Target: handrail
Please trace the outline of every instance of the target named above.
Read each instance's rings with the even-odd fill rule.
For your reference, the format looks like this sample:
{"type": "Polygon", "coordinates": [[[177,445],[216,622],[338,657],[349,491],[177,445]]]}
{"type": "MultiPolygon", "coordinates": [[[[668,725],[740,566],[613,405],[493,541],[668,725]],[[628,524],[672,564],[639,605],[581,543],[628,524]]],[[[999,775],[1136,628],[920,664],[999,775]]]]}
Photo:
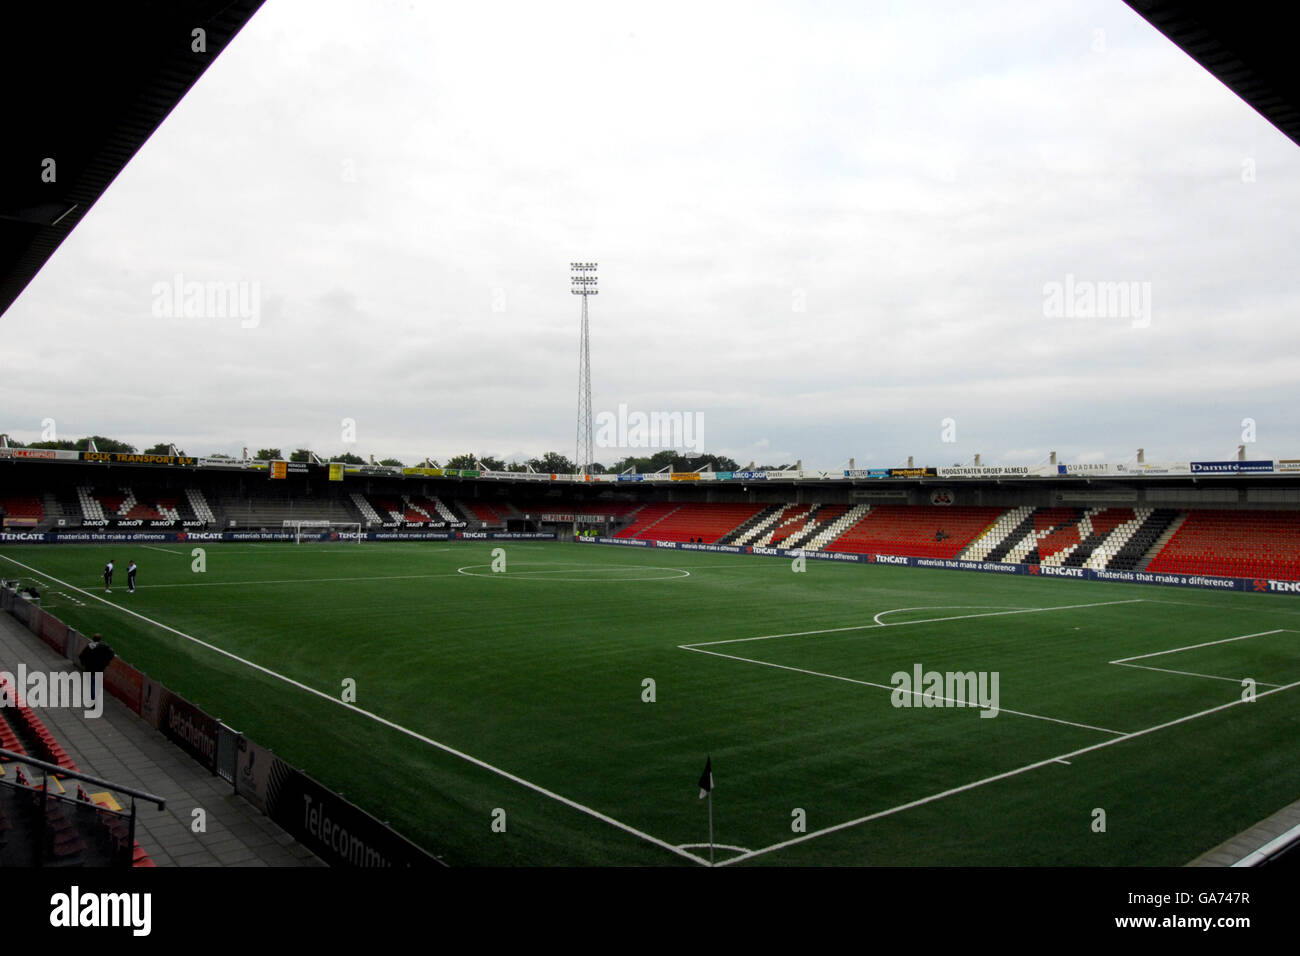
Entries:
{"type": "Polygon", "coordinates": [[[0,748],[0,759],[15,760],[64,777],[69,777],[108,788],[113,791],[151,802],[157,805],[159,810],[165,810],[165,798],[137,789],[120,785],[88,774],[70,770],[37,759],[0,748]]]}

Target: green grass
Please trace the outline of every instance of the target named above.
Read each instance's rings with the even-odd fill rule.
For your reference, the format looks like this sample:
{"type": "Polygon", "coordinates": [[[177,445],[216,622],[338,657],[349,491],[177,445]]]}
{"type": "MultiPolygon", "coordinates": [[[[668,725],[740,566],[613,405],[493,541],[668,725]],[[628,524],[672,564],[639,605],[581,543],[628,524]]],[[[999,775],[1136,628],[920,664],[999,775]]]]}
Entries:
{"type": "Polygon", "coordinates": [[[101,631],[122,657],[456,865],[693,865],[683,857],[582,811],[124,612],[123,607],[337,698],[346,678],[356,681],[358,707],[678,847],[707,840],[707,808],[695,787],[707,753],[713,757],[717,843],[758,850],[878,813],[882,816],[749,858],[741,865],[1181,865],[1300,796],[1300,688],[1284,690],[1137,737],[1127,735],[1242,699],[1241,678],[1259,681],[1259,694],[1300,680],[1300,604],[1281,597],[809,561],[806,574],[777,559],[547,543],[206,545],[206,572],[193,572],[189,546],[5,548],[0,573],[44,583],[44,606],[83,632],[101,631]],[[892,706],[891,674],[924,670],[998,672],[1001,713],[989,720],[973,708],[892,706]],[[1134,660],[1183,675],[1107,662],[1278,629],[1279,633],[1134,660]],[[112,595],[104,595],[99,571],[111,555],[120,563],[112,595]],[[125,593],[126,559],[141,564],[139,591],[125,593]],[[492,547],[505,546],[509,570],[491,573],[492,547]],[[788,636],[687,649],[678,646],[777,634],[788,636]],[[1002,774],[1011,775],[937,799],[928,798],[1002,774]],[[506,811],[506,833],[490,829],[496,808],[506,811]],[[806,834],[791,830],[796,809],[806,814],[806,834]],[[1091,828],[1098,807],[1107,814],[1104,834],[1091,828]],[[645,679],[654,680],[655,702],[642,701],[645,679]]]}

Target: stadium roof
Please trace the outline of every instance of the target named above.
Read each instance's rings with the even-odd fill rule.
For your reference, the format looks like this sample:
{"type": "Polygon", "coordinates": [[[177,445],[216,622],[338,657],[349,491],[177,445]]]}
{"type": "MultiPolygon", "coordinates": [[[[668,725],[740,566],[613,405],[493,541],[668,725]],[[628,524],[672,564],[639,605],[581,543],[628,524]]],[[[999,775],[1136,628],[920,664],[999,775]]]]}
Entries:
{"type": "MultiPolygon", "coordinates": [[[[140,0],[127,4],[83,4],[51,1],[6,14],[5,50],[0,50],[7,100],[2,132],[7,146],[0,160],[0,312],[4,313],[150,136],[265,0],[140,0]],[[42,164],[48,157],[57,161],[55,182],[42,181],[42,164]],[[193,29],[205,29],[206,52],[193,52],[193,29]]],[[[1209,1],[1125,0],[1131,7],[1294,141],[1300,145],[1300,79],[1291,68],[1293,42],[1270,7],[1209,1]]]]}
{"type": "Polygon", "coordinates": [[[1126,0],[1128,5],[1296,143],[1300,145],[1300,77],[1295,70],[1295,39],[1278,12],[1282,8],[1266,3],[1225,3],[1220,0],[1126,0]]]}
{"type": "Polygon", "coordinates": [[[5,146],[0,161],[0,315],[10,306],[63,241],[264,0],[136,0],[130,3],[71,3],[53,0],[7,11],[0,60],[6,99],[2,129],[5,146]],[[43,178],[47,158],[55,161],[53,182],[43,178]],[[203,52],[194,52],[196,28],[203,30],[203,52]]]}

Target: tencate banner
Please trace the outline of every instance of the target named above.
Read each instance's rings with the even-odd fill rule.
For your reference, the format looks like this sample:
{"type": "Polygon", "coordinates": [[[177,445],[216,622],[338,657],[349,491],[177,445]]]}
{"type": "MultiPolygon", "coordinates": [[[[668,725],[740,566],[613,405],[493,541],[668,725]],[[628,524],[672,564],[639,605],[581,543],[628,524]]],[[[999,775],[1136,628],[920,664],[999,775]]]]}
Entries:
{"type": "Polygon", "coordinates": [[[1231,461],[1205,462],[1190,462],[1190,469],[1192,474],[1218,473],[1222,474],[1245,473],[1272,473],[1274,469],[1272,460],[1257,460],[1247,461],[1233,460],[1231,461]]]}
{"type": "MultiPolygon", "coordinates": [[[[30,532],[0,531],[0,544],[71,544],[171,542],[198,543],[209,542],[292,541],[299,537],[290,531],[145,531],[131,532],[111,531],[76,531],[30,532]]],[[[395,530],[391,532],[362,532],[365,540],[445,540],[463,535],[449,531],[407,531],[395,530]]],[[[482,532],[462,537],[471,538],[516,540],[530,539],[553,540],[557,537],[553,532],[482,532]]],[[[305,541],[332,541],[357,542],[357,532],[303,532],[301,539],[305,541]]],[[[463,526],[464,522],[450,523],[451,528],[463,526]]]]}
{"type": "Polygon", "coordinates": [[[927,568],[1029,576],[1200,588],[1219,591],[1239,591],[1300,596],[1300,582],[1265,578],[1250,579],[1131,571],[1115,571],[1045,565],[912,557],[874,553],[862,554],[748,546],[691,545],[687,543],[606,537],[578,539],[586,543],[663,548],[677,550],[724,551],[790,559],[799,558],[919,568],[927,568]]]}
{"type": "Polygon", "coordinates": [[[1279,472],[1300,472],[1300,460],[1278,460],[1276,463],[1276,470],[1279,472]]]}

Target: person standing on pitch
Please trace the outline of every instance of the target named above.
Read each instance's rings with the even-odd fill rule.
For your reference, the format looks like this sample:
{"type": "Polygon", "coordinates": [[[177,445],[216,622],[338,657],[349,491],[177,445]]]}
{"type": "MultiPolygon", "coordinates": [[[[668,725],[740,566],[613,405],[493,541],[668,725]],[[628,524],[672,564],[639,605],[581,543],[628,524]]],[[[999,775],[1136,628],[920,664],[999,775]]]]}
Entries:
{"type": "Polygon", "coordinates": [[[135,582],[137,570],[137,566],[133,560],[129,561],[127,572],[128,576],[128,593],[134,593],[135,589],[135,582]]]}
{"type": "Polygon", "coordinates": [[[111,586],[114,567],[114,562],[111,558],[104,568],[105,593],[111,593],[111,586]]]}

